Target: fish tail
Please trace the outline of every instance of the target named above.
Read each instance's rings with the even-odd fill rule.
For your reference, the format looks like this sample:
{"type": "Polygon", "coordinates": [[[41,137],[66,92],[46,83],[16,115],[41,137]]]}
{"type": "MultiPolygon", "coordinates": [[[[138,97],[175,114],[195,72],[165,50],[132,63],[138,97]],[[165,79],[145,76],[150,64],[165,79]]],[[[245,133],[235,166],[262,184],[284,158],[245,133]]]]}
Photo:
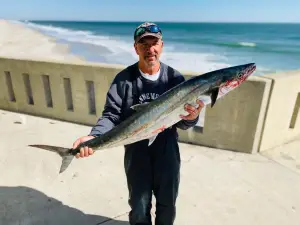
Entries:
{"type": "Polygon", "coordinates": [[[68,148],[61,147],[48,145],[29,145],[29,146],[38,148],[54,152],[61,156],[62,158],[62,162],[59,173],[61,173],[65,171],[68,167],[72,161],[74,157],[74,156],[78,151],[68,148]]]}
{"type": "Polygon", "coordinates": [[[59,173],[61,173],[65,171],[71,163],[74,157],[73,155],[69,155],[67,156],[63,156],[62,158],[62,162],[59,173]]]}

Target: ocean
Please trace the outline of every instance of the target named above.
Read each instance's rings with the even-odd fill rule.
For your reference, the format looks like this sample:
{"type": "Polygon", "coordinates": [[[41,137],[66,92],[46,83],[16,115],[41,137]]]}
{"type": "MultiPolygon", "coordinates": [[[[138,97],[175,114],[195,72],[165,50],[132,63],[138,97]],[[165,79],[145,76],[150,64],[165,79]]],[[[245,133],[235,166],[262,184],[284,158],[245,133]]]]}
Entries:
{"type": "MultiPolygon", "coordinates": [[[[162,28],[164,43],[164,49],[161,60],[179,70],[203,73],[230,66],[246,63],[255,62],[257,65],[257,70],[254,75],[300,69],[300,24],[234,23],[184,23],[156,22],[162,28]]],[[[55,38],[58,43],[68,44],[71,53],[84,57],[86,61],[117,64],[129,65],[139,60],[133,48],[133,32],[140,22],[98,22],[54,21],[20,21],[25,25],[47,35],[55,38]]]]}

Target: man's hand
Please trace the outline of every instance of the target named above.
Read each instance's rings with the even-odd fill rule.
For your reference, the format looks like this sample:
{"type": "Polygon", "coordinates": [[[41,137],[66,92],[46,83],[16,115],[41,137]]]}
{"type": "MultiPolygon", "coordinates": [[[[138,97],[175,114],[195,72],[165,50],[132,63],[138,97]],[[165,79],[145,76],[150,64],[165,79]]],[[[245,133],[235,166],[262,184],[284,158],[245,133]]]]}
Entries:
{"type": "Polygon", "coordinates": [[[185,106],[185,111],[186,111],[190,114],[186,116],[183,115],[180,115],[180,117],[184,120],[195,120],[199,115],[201,111],[204,106],[204,104],[201,100],[197,100],[196,103],[200,105],[197,107],[191,106],[193,105],[187,104],[185,106]]]}
{"type": "MultiPolygon", "coordinates": [[[[92,148],[88,148],[86,145],[85,147],[80,149],[80,153],[77,153],[75,157],[77,158],[81,157],[81,158],[85,157],[89,157],[88,156],[93,154],[94,152],[92,148]]],[[[81,137],[76,140],[73,144],[73,149],[75,149],[79,144],[89,140],[95,138],[94,136],[83,136],[85,137],[81,137]]]]}

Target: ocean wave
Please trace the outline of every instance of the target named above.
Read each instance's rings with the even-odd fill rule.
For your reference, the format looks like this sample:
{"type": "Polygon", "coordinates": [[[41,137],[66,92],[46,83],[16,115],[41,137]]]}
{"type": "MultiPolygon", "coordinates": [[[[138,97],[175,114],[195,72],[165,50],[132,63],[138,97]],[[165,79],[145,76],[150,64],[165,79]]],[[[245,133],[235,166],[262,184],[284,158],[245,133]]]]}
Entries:
{"type": "MultiPolygon", "coordinates": [[[[27,26],[40,31],[40,32],[53,37],[68,44],[72,51],[84,57],[89,61],[128,65],[137,61],[138,57],[135,52],[131,39],[120,40],[118,36],[99,35],[87,30],[76,30],[53,26],[51,25],[42,25],[33,23],[29,21],[25,23],[27,26]]],[[[227,61],[226,57],[218,54],[201,52],[188,52],[179,49],[173,44],[165,44],[163,53],[161,57],[162,61],[179,70],[202,73],[230,66],[230,65],[227,61]]]]}
{"type": "MultiPolygon", "coordinates": [[[[132,44],[132,40],[122,40],[117,36],[100,35],[87,30],[75,30],[49,25],[43,25],[27,22],[25,25],[44,34],[55,38],[57,42],[62,42],[68,45],[72,54],[82,57],[87,61],[94,62],[99,62],[111,64],[116,64],[129,65],[136,62],[138,59],[132,44]]],[[[227,67],[238,64],[252,62],[252,58],[242,57],[233,58],[229,55],[223,52],[205,51],[205,49],[199,49],[195,50],[193,45],[189,46],[182,43],[172,43],[166,42],[164,46],[164,50],[161,57],[162,61],[178,70],[184,72],[203,73],[227,67]]],[[[258,65],[255,75],[259,75],[273,71],[268,68],[264,68],[260,65],[258,65]]]]}
{"type": "MultiPolygon", "coordinates": [[[[105,60],[105,57],[119,57],[121,52],[131,52],[126,56],[130,58],[134,57],[133,52],[129,49],[132,47],[128,45],[126,41],[122,41],[112,37],[105,35],[95,35],[92,31],[82,30],[76,30],[53,26],[51,25],[42,25],[29,22],[25,24],[31,28],[39,30],[42,33],[51,36],[55,38],[59,41],[69,44],[72,50],[72,47],[76,48],[77,53],[81,54],[81,51],[88,54],[90,57],[94,53],[96,55],[88,58],[95,59],[92,61],[97,61],[95,56],[103,53],[103,57],[100,58],[105,60]]],[[[108,58],[105,62],[109,62],[108,58]]],[[[114,63],[115,63],[119,60],[115,60],[114,63]]]]}
{"type": "Polygon", "coordinates": [[[229,47],[238,48],[248,47],[253,48],[257,47],[257,44],[256,43],[248,42],[232,42],[234,43],[226,42],[215,42],[217,43],[213,43],[219,46],[225,46],[229,47]]]}
{"type": "MultiPolygon", "coordinates": [[[[224,39],[220,40],[212,38],[201,37],[191,37],[193,36],[185,37],[176,37],[169,38],[172,43],[184,43],[190,46],[200,46],[213,47],[226,48],[226,50],[238,50],[238,49],[242,50],[255,52],[262,53],[287,54],[300,55],[300,47],[299,43],[294,43],[290,42],[286,43],[273,43],[272,39],[269,42],[265,40],[264,42],[259,41],[255,42],[243,41],[244,40],[228,41],[224,39]]],[[[289,39],[297,40],[299,37],[292,37],[289,39]]]]}
{"type": "Polygon", "coordinates": [[[238,44],[242,46],[252,47],[256,47],[256,43],[246,42],[239,42],[238,44]]]}
{"type": "Polygon", "coordinates": [[[262,44],[251,42],[232,42],[234,43],[226,42],[215,42],[214,44],[218,46],[233,48],[249,48],[255,51],[263,53],[267,53],[284,54],[293,54],[300,55],[300,48],[296,46],[290,45],[292,46],[281,46],[274,44],[262,44]]]}

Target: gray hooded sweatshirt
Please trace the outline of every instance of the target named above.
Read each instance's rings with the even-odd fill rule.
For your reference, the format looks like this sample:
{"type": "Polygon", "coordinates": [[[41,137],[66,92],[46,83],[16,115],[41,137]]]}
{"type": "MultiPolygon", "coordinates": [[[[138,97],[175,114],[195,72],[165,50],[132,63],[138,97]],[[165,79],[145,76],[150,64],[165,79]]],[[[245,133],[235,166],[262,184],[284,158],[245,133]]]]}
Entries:
{"type": "MultiPolygon", "coordinates": [[[[141,104],[152,101],[165,92],[185,80],[183,76],[178,71],[167,65],[161,62],[160,73],[158,79],[153,81],[145,78],[141,75],[138,67],[138,63],[129,66],[117,74],[112,83],[107,93],[104,109],[101,116],[98,120],[96,124],[92,129],[89,135],[98,136],[108,131],[125,119],[131,114],[130,107],[136,104],[141,104]]],[[[195,120],[191,121],[182,120],[175,124],[173,127],[185,130],[195,125],[198,122],[199,116],[195,120]]]]}

